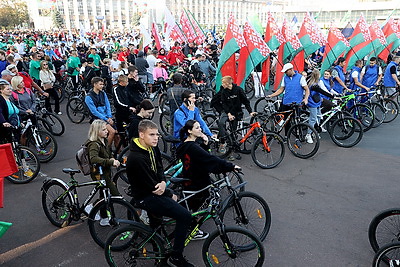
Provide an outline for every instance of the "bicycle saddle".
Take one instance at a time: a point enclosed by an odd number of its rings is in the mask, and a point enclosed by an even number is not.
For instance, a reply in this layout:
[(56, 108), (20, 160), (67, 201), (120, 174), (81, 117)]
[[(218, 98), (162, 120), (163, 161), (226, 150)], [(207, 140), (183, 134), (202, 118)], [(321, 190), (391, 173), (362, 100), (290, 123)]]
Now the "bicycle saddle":
[(61, 170), (65, 173), (74, 174), (82, 172), (78, 169), (65, 168)]
[(185, 178), (174, 177), (170, 179), (170, 182), (174, 184), (178, 184), (183, 182), (190, 181), (190, 179), (186, 178)]

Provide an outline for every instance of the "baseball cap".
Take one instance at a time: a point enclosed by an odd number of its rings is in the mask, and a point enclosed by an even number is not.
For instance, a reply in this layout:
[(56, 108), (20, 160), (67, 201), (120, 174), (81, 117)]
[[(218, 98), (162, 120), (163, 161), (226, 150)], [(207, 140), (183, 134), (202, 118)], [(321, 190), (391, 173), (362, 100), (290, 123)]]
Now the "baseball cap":
[(163, 61), (160, 59), (156, 59), (155, 64), (156, 66), (157, 64), (158, 63)]
[(2, 77), (3, 76), (7, 75), (14, 76), (16, 75), (10, 71), (6, 69), (7, 70), (3, 70), (1, 73)]
[(280, 72), (285, 73), (287, 70), (292, 69), (293, 69), (293, 65), (290, 63), (286, 63), (283, 67), (282, 71)]
[(0, 79), (0, 85), (10, 85), (10, 84), (7, 80), (3, 79)]
[(16, 68), (16, 65), (12, 64), (9, 65), (5, 68), (10, 71), (12, 69)]

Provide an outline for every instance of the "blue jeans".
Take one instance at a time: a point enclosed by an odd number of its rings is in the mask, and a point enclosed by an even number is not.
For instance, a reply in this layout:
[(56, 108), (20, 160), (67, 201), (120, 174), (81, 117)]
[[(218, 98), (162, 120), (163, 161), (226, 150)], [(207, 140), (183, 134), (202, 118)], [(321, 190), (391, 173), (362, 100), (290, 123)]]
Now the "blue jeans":
[[(319, 124), (321, 116), (321, 111), (320, 107), (313, 107), (315, 108), (309, 107), (310, 114), (309, 119), (309, 123), (313, 128), (316, 123), (318, 123)], [(311, 129), (308, 129), (308, 134), (311, 134)]]

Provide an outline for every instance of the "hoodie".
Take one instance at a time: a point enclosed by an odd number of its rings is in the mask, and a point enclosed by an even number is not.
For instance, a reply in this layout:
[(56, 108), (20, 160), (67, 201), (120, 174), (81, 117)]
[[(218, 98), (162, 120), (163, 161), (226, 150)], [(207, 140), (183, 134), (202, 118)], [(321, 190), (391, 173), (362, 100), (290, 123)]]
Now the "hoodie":
[(138, 54), (138, 56), (135, 61), (135, 65), (138, 69), (138, 74), (141, 75), (147, 75), (147, 68), (149, 68), (149, 65), (147, 61), (144, 57), (144, 52), (142, 51), (141, 50)]
[(198, 190), (203, 188), (210, 184), (210, 178), (209, 174), (211, 173), (218, 174), (233, 171), (235, 165), (222, 159), (210, 154), (205, 150), (196, 142), (192, 141), (188, 141), (181, 144), (177, 149), (177, 155), (181, 160), (183, 164), (182, 177), (191, 179), (191, 184), (185, 189), (194, 190)]
[[(128, 179), (132, 188), (132, 192), (135, 200), (142, 200), (146, 197), (154, 193), (151, 192), (155, 190), (155, 185), (165, 180), (161, 158), (161, 153), (157, 147), (146, 148), (141, 145), (139, 141), (139, 138), (135, 138), (131, 144), (130, 153), (127, 160), (126, 168)], [(167, 189), (163, 195), (172, 194)]]

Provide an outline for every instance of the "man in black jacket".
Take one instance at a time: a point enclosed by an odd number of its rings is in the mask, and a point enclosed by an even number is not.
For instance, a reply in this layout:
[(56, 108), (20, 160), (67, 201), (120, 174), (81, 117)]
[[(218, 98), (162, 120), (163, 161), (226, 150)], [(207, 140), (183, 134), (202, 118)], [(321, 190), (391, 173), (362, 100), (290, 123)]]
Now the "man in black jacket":
[(149, 65), (147, 61), (144, 57), (144, 52), (142, 51), (141, 50), (138, 54), (138, 56), (135, 61), (135, 67), (136, 65), (138, 72), (140, 80), (141, 78), (142, 83), (146, 85), (148, 83), (147, 76), (147, 68), (149, 68)]
[(149, 120), (142, 120), (139, 124), (139, 138), (135, 138), (131, 145), (131, 152), (128, 157), (127, 164), (127, 175), (132, 188), (133, 200), (147, 211), (150, 219), (150, 226), (154, 228), (157, 227), (157, 217), (167, 216), (176, 220), (175, 235), (175, 239), (172, 252), (169, 261), (174, 266), (194, 266), (187, 261), (183, 256), (184, 244), (186, 236), (191, 224), (192, 218), (189, 211), (175, 201), (176, 197), (168, 190), (166, 190), (166, 185), (161, 158), (161, 154), (157, 146), (159, 135), (157, 125)]
[(113, 88), (113, 94), (115, 110), (116, 125), (118, 132), (122, 132), (124, 131), (123, 124), (124, 122), (129, 124), (130, 118), (129, 118), (131, 111), (135, 111), (134, 107), (130, 107), (129, 104), (126, 92), (126, 87), (128, 84), (128, 77), (124, 75), (120, 75), (118, 78), (118, 82), (117, 86)]
[(143, 99), (143, 93), (145, 93), (145, 87), (142, 82), (141, 82), (138, 74), (138, 70), (136, 66), (129, 66), (128, 69), (128, 84), (126, 88), (126, 92), (128, 101), (128, 105), (135, 108), (140, 104)]
[[(250, 102), (247, 98), (242, 88), (235, 84), (233, 84), (233, 78), (230, 76), (224, 76), (222, 79), (222, 84), (220, 90), (222, 90), (221, 94), (222, 112), (219, 121), (218, 125), (219, 129), (219, 137), (223, 143), (224, 137), (228, 135), (225, 127), (228, 120), (232, 123), (232, 131), (235, 131), (237, 128), (238, 121), (242, 119), (243, 115), (242, 104), (243, 104), (251, 116), (256, 115), (256, 112), (252, 112)], [(220, 146), (219, 153), (226, 153), (226, 144), (222, 143)]]

